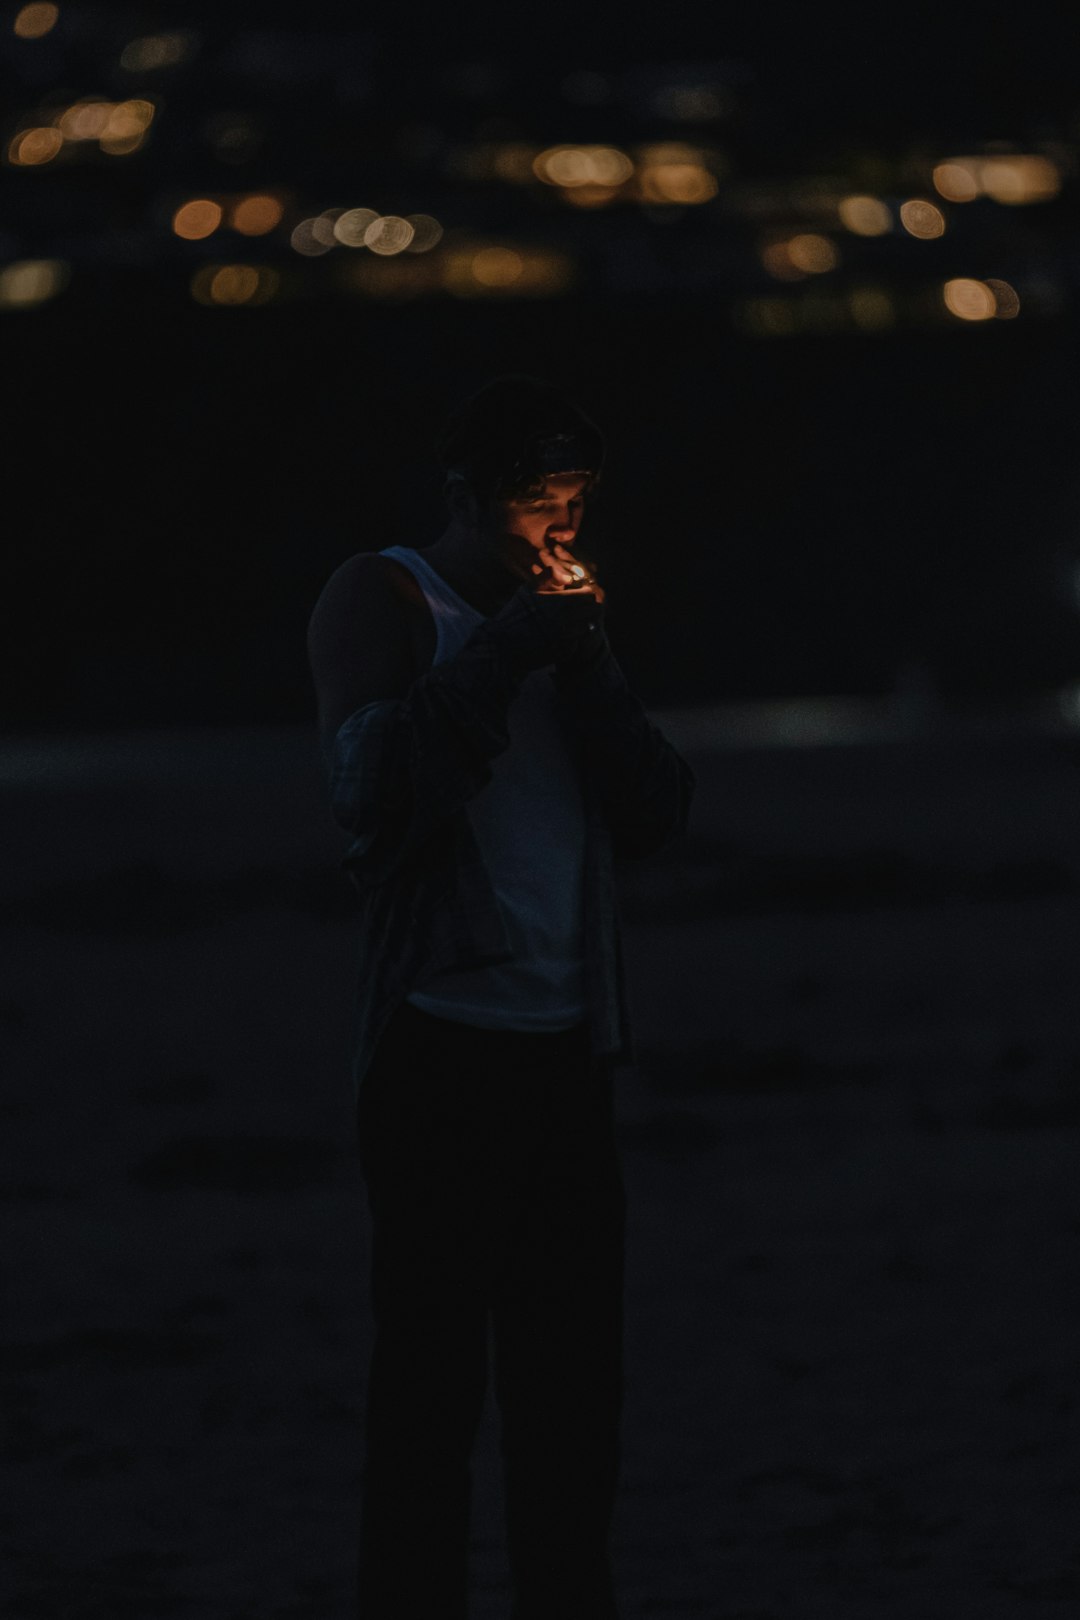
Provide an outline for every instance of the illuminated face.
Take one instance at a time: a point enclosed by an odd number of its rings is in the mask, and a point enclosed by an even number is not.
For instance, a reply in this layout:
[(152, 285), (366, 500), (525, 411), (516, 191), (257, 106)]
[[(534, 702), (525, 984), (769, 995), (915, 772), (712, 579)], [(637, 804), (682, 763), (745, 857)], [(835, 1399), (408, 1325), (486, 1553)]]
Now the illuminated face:
[(524, 542), (534, 553), (545, 547), (550, 550), (557, 545), (573, 547), (582, 519), (587, 476), (579, 473), (549, 474), (539, 495), (497, 503), (501, 533), (507, 543), (513, 546), (516, 560), (526, 570), (535, 559), (519, 543)]

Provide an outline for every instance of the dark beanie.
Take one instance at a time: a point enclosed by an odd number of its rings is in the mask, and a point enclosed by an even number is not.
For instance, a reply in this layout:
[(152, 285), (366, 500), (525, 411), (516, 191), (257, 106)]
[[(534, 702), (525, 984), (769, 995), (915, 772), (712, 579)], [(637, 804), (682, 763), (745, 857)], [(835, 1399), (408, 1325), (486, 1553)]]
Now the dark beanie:
[(508, 374), (493, 379), (454, 409), (436, 443), (437, 454), (450, 483), (465, 483), (482, 501), (493, 495), (502, 500), (524, 495), (541, 485), (545, 475), (564, 471), (587, 472), (593, 482), (599, 476), (604, 458), (604, 438), (592, 420), (558, 387), (526, 374)]

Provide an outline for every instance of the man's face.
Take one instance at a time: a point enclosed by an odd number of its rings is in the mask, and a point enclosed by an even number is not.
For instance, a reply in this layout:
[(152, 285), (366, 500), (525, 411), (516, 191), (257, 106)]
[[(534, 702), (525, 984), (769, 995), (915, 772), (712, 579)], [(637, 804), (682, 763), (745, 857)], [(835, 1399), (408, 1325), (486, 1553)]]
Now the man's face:
[(524, 578), (530, 578), (532, 567), (541, 548), (552, 550), (557, 545), (573, 547), (582, 520), (588, 476), (578, 473), (548, 474), (541, 492), (526, 498), (495, 503), (496, 525), (505, 561)]

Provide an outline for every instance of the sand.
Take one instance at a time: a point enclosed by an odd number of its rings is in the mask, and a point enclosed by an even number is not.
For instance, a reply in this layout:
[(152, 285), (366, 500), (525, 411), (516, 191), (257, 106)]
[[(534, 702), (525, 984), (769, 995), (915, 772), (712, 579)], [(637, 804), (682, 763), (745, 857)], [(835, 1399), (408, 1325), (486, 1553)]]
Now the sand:
[[(618, 1075), (618, 1129), (628, 1196), (627, 1395), (622, 1486), (612, 1541), (623, 1620), (943, 1620), (1080, 1613), (1080, 1318), (1075, 1299), (1080, 1220), (1080, 1042), (1077, 771), (1070, 739), (1005, 736), (806, 748), (700, 748), (693, 835), (683, 846), (619, 871), (640, 1062)], [(0, 769), (5, 851), (3, 1025), (5, 1473), (0, 1535), (4, 1620), (351, 1619), (365, 1370), (370, 1341), (367, 1207), (351, 1134), (347, 1074), (354, 918), (307, 733), (283, 730), (81, 742), (79, 750), (10, 748)], [(473, 1620), (506, 1620), (511, 1604), (502, 1535), (497, 1412), (490, 1392), (474, 1459)]]

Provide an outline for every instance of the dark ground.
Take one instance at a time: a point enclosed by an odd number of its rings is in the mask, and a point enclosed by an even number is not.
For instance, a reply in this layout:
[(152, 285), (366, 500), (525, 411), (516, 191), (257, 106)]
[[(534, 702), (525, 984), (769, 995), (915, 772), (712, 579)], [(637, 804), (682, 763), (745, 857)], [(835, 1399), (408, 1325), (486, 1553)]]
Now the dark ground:
[[(690, 752), (700, 780), (690, 840), (619, 875), (642, 1062), (619, 1076), (619, 1133), (629, 1200), (627, 1397), (623, 1479), (613, 1543), (623, 1614), (729, 1620), (920, 1620), (1075, 1615), (1080, 1594), (1079, 1322), (1073, 1297), (1080, 1218), (1080, 1032), (1076, 742), (1065, 736)], [(345, 1620), (351, 1611), (368, 1318), (366, 1204), (350, 1131), (347, 1072), (354, 929), (340, 835), (324, 807), (312, 733), (291, 729), (6, 746), (1, 757), (7, 962), (0, 1003), (8, 1076), (4, 1104), (6, 1487), (0, 1512), (5, 1618), (52, 1620)], [(475, 1460), (473, 1620), (501, 1620), (510, 1612), (500, 1515), (496, 1413), (489, 1397)]]

